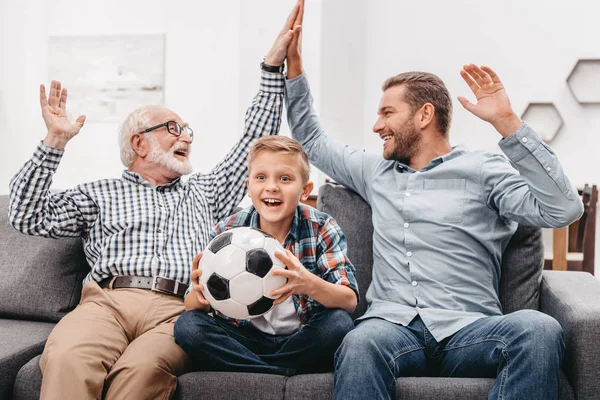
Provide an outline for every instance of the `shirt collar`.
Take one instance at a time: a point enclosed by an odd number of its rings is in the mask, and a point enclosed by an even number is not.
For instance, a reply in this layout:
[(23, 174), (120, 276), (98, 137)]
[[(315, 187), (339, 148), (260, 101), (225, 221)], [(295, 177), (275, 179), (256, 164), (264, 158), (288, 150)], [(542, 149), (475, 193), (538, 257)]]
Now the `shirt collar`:
[[(299, 236), (300, 220), (302, 210), (300, 204), (296, 208), (293, 220), (292, 221), (291, 227), (287, 237), (286, 238), (285, 242), (287, 242), (289, 237), (290, 237), (297, 241)], [(250, 219), (250, 226), (254, 228), (259, 229), (259, 215), (256, 209), (252, 205), (252, 209)]]
[[(424, 167), (421, 171), (426, 171), (431, 169), (441, 164), (441, 163), (449, 161), (462, 155), (468, 152), (468, 149), (463, 145), (458, 145), (453, 147), (451, 152), (441, 156), (434, 158), (428, 165)], [(404, 163), (397, 161), (395, 167), (397, 171), (402, 172), (414, 172), (416, 171)]]
[[(148, 187), (153, 188), (156, 187), (146, 180), (139, 174), (135, 172), (128, 170), (124, 170), (122, 176), (124, 180), (138, 185), (142, 185)], [(159, 188), (164, 189), (177, 188), (181, 183), (181, 178), (177, 178), (169, 183), (156, 186), (157, 190)]]

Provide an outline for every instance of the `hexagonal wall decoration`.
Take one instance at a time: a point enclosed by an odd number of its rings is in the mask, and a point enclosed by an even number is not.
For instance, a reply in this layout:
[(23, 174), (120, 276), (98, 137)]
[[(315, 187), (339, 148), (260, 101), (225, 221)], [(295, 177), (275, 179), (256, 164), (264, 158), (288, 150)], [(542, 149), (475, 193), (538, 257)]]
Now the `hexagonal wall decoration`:
[(600, 59), (579, 59), (567, 78), (567, 84), (572, 93), (579, 103), (584, 104), (600, 104)]
[(559, 131), (563, 124), (563, 119), (553, 103), (530, 103), (525, 110), (521, 117), (524, 121), (528, 123), (542, 139), (543, 141), (547, 143), (551, 142)]

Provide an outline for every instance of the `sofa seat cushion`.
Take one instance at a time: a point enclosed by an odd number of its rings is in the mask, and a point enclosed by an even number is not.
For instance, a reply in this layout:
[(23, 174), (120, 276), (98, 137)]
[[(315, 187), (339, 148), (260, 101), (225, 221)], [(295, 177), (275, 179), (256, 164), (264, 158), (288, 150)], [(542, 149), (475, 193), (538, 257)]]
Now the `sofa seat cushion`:
[[(331, 400), (333, 393), (333, 373), (307, 374), (290, 377), (260, 374), (216, 372), (193, 372), (179, 376), (177, 390), (172, 400), (194, 400), (198, 399), (225, 400), (252, 400), (256, 399), (267, 400)], [(407, 377), (397, 379), (397, 388), (396, 399), (462, 399), (466, 400), (487, 398), (487, 393), (494, 383), (494, 379)], [(40, 355), (28, 362), (19, 372), (14, 387), (14, 400), (39, 400), (42, 375), (39, 366)], [(561, 371), (559, 396), (559, 400), (574, 400), (573, 390), (565, 375)]]
[(13, 384), (19, 370), (34, 357), (42, 353), (47, 338), (55, 325), (55, 323), (0, 319), (0, 399), (11, 398), (11, 393), (13, 389)]
[(286, 376), (246, 373), (214, 372), (193, 372), (182, 375), (178, 379), (177, 390), (172, 400), (192, 399), (197, 400), (203, 399), (218, 400), (244, 399), (243, 400), (257, 399), (266, 400), (280, 400), (284, 398)]
[[(430, 399), (462, 400), (481, 399), (486, 399), (488, 392), (494, 383), (494, 379), (486, 378), (449, 378), (427, 377), (404, 377), (396, 379), (396, 399), (417, 399), (421, 400)], [(285, 399), (296, 400), (331, 400), (333, 395), (333, 373), (320, 374), (299, 375), (288, 378), (286, 385)], [(561, 372), (559, 400), (573, 400), (574, 396), (572, 388), (567, 380), (565, 375)]]
[[(54, 239), (31, 236), (20, 233), (9, 224), (8, 217), (9, 202), (7, 196), (0, 196), (0, 277), (0, 317), (5, 318), (28, 319), (52, 322), (56, 322), (79, 303), (81, 292), (82, 280), (90, 270), (85, 259), (81, 239)], [(34, 287), (36, 295), (31, 295)]]

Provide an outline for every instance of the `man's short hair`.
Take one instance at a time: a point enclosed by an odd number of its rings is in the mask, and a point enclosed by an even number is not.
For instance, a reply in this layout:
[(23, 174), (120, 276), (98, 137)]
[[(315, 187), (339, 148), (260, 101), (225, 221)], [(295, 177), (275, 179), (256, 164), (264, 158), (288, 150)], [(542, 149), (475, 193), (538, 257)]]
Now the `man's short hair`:
[(119, 140), (120, 157), (123, 164), (126, 168), (130, 168), (135, 156), (135, 153), (131, 147), (130, 138), (134, 133), (138, 133), (144, 129), (149, 128), (151, 124), (151, 113), (154, 111), (164, 110), (164, 107), (158, 106), (143, 106), (130, 113), (122, 124), (120, 128), (118, 142)]
[(302, 166), (302, 177), (305, 183), (309, 181), (310, 177), (310, 166), (308, 157), (301, 145), (297, 140), (283, 136), (275, 135), (258, 138), (252, 146), (249, 152), (248, 159), (248, 165), (250, 170), (253, 162), (257, 155), (263, 152), (283, 153), (301, 156), (300, 157)]
[(446, 138), (449, 132), (452, 115), (452, 101), (448, 90), (442, 80), (437, 76), (431, 73), (414, 71), (402, 73), (387, 79), (381, 87), (384, 92), (388, 89), (394, 86), (402, 85), (406, 88), (404, 94), (404, 99), (411, 107), (413, 113), (427, 103), (433, 104), (435, 110), (436, 120), (438, 128)]

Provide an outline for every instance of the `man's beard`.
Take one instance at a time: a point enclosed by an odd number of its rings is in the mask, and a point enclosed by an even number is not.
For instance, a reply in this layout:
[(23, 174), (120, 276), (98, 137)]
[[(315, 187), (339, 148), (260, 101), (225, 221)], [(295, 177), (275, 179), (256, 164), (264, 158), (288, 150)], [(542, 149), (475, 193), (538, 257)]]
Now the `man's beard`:
[(180, 149), (187, 149), (189, 157), (189, 146), (187, 146), (183, 143), (177, 142), (167, 151), (161, 149), (156, 139), (152, 135), (148, 135), (151, 148), (148, 157), (148, 161), (150, 162), (166, 168), (171, 171), (175, 172), (182, 175), (186, 175), (191, 173), (193, 169), (190, 161), (187, 157), (183, 161), (176, 158), (174, 152)]
[(390, 154), (384, 154), (384, 158), (390, 160), (394, 160), (409, 164), (411, 158), (415, 156), (420, 150), (422, 139), (422, 137), (415, 127), (411, 117), (404, 122), (404, 124), (397, 129), (390, 129), (392, 136), (395, 145)]

